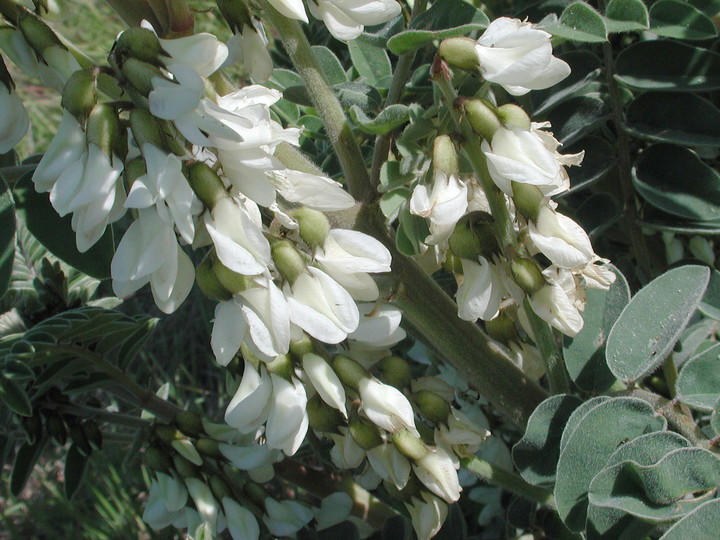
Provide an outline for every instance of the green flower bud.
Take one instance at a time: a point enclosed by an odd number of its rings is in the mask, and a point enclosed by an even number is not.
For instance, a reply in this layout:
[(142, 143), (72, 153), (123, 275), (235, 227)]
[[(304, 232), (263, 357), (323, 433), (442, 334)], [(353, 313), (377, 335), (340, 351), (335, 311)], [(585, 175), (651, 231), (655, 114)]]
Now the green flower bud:
[(252, 27), (251, 14), (244, 0), (217, 0), (217, 4), (222, 16), (226, 21), (233, 32), (242, 31), (244, 24)]
[(125, 164), (124, 173), (127, 185), (132, 186), (133, 182), (138, 178), (139, 178), (147, 173), (145, 163), (143, 159), (138, 157), (133, 159), (129, 161)]
[(225, 288), (214, 271), (212, 258), (207, 255), (197, 267), (195, 276), (197, 284), (205, 295), (214, 300), (221, 301), (226, 301), (232, 298), (232, 293)]
[(221, 501), (225, 497), (234, 498), (231, 490), (227, 483), (219, 476), (215, 474), (210, 477), (209, 482), (211, 490), (213, 494), (217, 499)]
[(154, 471), (167, 473), (173, 465), (167, 454), (157, 447), (150, 447), (145, 451), (144, 458), (145, 464)]
[(300, 339), (290, 341), (290, 352), (296, 360), (300, 361), (305, 354), (314, 352), (314, 347), (313, 343), (311, 339), (304, 331)]
[(79, 122), (83, 122), (88, 116), (97, 103), (97, 71), (93, 69), (83, 69), (73, 73), (68, 80), (63, 89), (61, 102), (61, 106), (75, 117)]
[(179, 428), (182, 433), (191, 437), (197, 437), (205, 433), (201, 417), (196, 413), (189, 411), (181, 411), (176, 414), (174, 421), (175, 425)]
[(217, 279), (224, 289), (228, 291), (232, 294), (235, 294), (253, 287), (252, 277), (236, 273), (225, 266), (220, 260), (213, 256), (212, 267), (213, 271)]
[(457, 257), (450, 251), (448, 251), (442, 264), (443, 268), (448, 272), (452, 274), (462, 274), (463, 272), (461, 258)]
[(498, 118), (503, 124), (510, 126), (515, 126), (520, 127), (526, 130), (531, 130), (531, 119), (522, 108), (514, 104), (505, 104), (498, 107), (495, 111)]
[(131, 57), (125, 60), (122, 64), (121, 71), (123, 75), (129, 84), (142, 95), (147, 97), (153, 89), (152, 79), (157, 77), (166, 78), (162, 73), (159, 68), (150, 63)]
[(427, 455), (430, 451), (422, 440), (414, 435), (406, 429), (400, 429), (393, 433), (392, 438), (397, 449), (406, 457), (413, 461), (417, 461)]
[(172, 459), (174, 467), (177, 472), (182, 478), (195, 477), (199, 476), (199, 468), (188, 460), (179, 454), (175, 454)]
[(461, 37), (454, 37), (443, 40), (438, 47), (438, 55), (452, 66), (468, 71), (477, 71), (479, 68), (479, 59), (476, 50), (477, 42), (471, 38)]
[(188, 167), (186, 176), (190, 185), (198, 197), (208, 208), (212, 209), (219, 200), (229, 196), (222, 181), (216, 172), (206, 164), (201, 162), (194, 162)]
[(488, 257), (494, 255), (500, 250), (493, 230), (489, 222), (493, 218), (485, 212), (473, 212), (462, 217), (456, 225), (449, 239), (449, 246), (452, 253), (456, 256), (464, 259), (477, 260), (478, 256)]
[(493, 319), (485, 322), (485, 328), (490, 337), (502, 343), (507, 344), (512, 341), (517, 341), (519, 337), (513, 320), (506, 312), (502, 311)]
[(459, 175), (459, 170), (458, 155), (454, 144), (451, 138), (447, 135), (441, 135), (436, 137), (433, 143), (433, 167), (444, 172), (448, 175)]
[(290, 381), (294, 373), (294, 364), (289, 354), (283, 354), (277, 356), (273, 361), (264, 363), (269, 373), (272, 373), (282, 377)]
[(496, 131), (501, 127), (501, 123), (496, 114), (496, 109), (489, 101), (482, 99), (469, 99), (463, 101), (463, 106), (466, 116), (469, 121), (473, 131), (485, 139), (491, 141)]
[(122, 154), (123, 141), (120, 140), (126, 135), (121, 127), (117, 112), (112, 106), (104, 103), (99, 103), (92, 108), (88, 117), (86, 133), (88, 142), (97, 145), (109, 158), (116, 154)]
[(366, 451), (383, 443), (382, 438), (378, 429), (375, 425), (366, 422), (354, 415), (350, 420), (348, 427), (350, 435), (357, 444)]
[(168, 53), (164, 51), (156, 34), (152, 31), (148, 29), (140, 27), (132, 27), (120, 33), (113, 48), (113, 53), (117, 56), (121, 57), (130, 56), (152, 64), (161, 64), (160, 56), (171, 57)]
[(308, 401), (306, 407), (310, 426), (313, 430), (325, 433), (339, 433), (338, 427), (344, 424), (344, 420), (339, 411), (326, 404), (317, 393)]
[(300, 254), (288, 240), (279, 240), (272, 244), (271, 251), (273, 260), (280, 274), (292, 285), (299, 275), (305, 271), (306, 267), (305, 262)]
[(173, 427), (169, 425), (163, 424), (158, 424), (153, 427), (154, 432), (158, 439), (166, 443), (170, 443), (177, 439), (184, 438), (183, 434)]
[(86, 438), (93, 448), (97, 450), (101, 450), (103, 443), (103, 436), (101, 431), (97, 423), (92, 419), (88, 419), (82, 424), (82, 428)]
[(424, 417), (435, 425), (441, 422), (446, 422), (451, 411), (450, 406), (442, 397), (435, 393), (428, 390), (421, 390), (412, 394), (412, 399)]
[(243, 488), (245, 492), (252, 502), (258, 506), (263, 509), (265, 508), (265, 499), (267, 496), (267, 491), (260, 485), (253, 481), (248, 481)]
[(28, 11), (25, 11), (20, 17), (18, 23), (19, 29), (28, 43), (33, 49), (39, 58), (43, 58), (43, 54), (44, 50), (52, 46), (57, 46), (65, 49), (65, 47), (51, 28), (41, 19)]
[(332, 360), (332, 368), (338, 376), (343, 384), (358, 391), (359, 381), (370, 376), (363, 366), (346, 356), (338, 355)]
[(134, 138), (138, 146), (141, 150), (144, 144), (149, 143), (160, 149), (164, 148), (165, 137), (161, 128), (156, 118), (146, 109), (138, 108), (130, 111), (130, 127)]
[(64, 446), (67, 441), (68, 432), (65, 424), (61, 416), (56, 413), (48, 410), (45, 414), (46, 425), (48, 434), (61, 446)]
[(304, 206), (290, 211), (290, 215), (298, 221), (300, 237), (311, 247), (315, 247), (323, 244), (330, 230), (330, 224), (325, 214), (319, 211)]
[(400, 390), (410, 386), (412, 375), (410, 365), (402, 358), (395, 356), (387, 356), (381, 360), (377, 365), (381, 379), (386, 383)]
[(533, 294), (542, 288), (546, 283), (545, 279), (539, 266), (532, 258), (516, 258), (511, 263), (511, 272), (515, 281), (522, 290), (528, 294)]
[(545, 197), (540, 189), (534, 185), (517, 182), (511, 182), (513, 195), (513, 201), (518, 212), (527, 219), (532, 221), (536, 221), (541, 207), (545, 202)]

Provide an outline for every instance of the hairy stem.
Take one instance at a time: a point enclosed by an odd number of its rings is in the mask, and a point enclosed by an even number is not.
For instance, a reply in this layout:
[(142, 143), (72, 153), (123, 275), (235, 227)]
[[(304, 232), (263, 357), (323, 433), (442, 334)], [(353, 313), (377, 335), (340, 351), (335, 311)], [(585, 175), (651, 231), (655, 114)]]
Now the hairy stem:
[(474, 457), (461, 459), (461, 466), (465, 468), (473, 474), (489, 483), (500, 487), (515, 494), (544, 505), (554, 506), (554, 498), (551, 490), (532, 485), (528, 483), (521, 477), (513, 473), (507, 471), (481, 458), (474, 456)]
[(546, 372), (550, 388), (551, 394), (560, 394), (569, 392), (569, 387), (568, 378), (562, 355), (558, 349), (558, 345), (553, 334), (552, 329), (548, 324), (535, 313), (526, 298), (523, 307), (530, 323), (535, 341), (537, 347), (541, 354), (546, 367)]
[(349, 191), (356, 200), (366, 200), (371, 194), (369, 178), (360, 149), (341, 106), (333, 91), (330, 87), (312, 51), (309, 43), (298, 22), (287, 18), (278, 12), (267, 2), (263, 2), (263, 9), (269, 21), (277, 31), (285, 49), (305, 83), (305, 87), (322, 121), (327, 134), (335, 150), (343, 170)]

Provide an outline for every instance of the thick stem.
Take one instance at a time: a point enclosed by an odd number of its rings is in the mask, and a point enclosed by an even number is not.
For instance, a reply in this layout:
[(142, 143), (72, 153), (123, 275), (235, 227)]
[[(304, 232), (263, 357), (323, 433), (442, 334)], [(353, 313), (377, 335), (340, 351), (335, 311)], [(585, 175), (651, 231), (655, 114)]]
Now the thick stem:
[(613, 122), (617, 138), (618, 164), (619, 179), (623, 197), (623, 216), (630, 234), (632, 246), (637, 264), (643, 274), (644, 281), (649, 281), (652, 277), (652, 272), (649, 253), (646, 241), (638, 221), (638, 210), (632, 180), (632, 160), (630, 154), (630, 140), (624, 129), (622, 100), (617, 82), (614, 77), (614, 61), (612, 47), (608, 41), (602, 45), (605, 68), (605, 77), (608, 88)]
[(164, 0), (169, 19), (169, 29), (167, 37), (172, 38), (187, 36), (193, 34), (194, 24), (194, 18), (192, 12), (187, 4), (186, 0)]
[(349, 191), (356, 200), (367, 200), (371, 193), (369, 178), (360, 149), (341, 106), (337, 98), (327, 82), (320, 66), (312, 51), (309, 43), (298, 22), (287, 18), (280, 14), (267, 2), (263, 2), (263, 9), (269, 21), (277, 31), (285, 49), (305, 83), (305, 87), (322, 121), (328, 136), (334, 148), (344, 172)]
[(558, 349), (558, 345), (553, 334), (552, 329), (548, 324), (535, 313), (526, 298), (523, 307), (530, 323), (536, 345), (541, 354), (546, 366), (546, 371), (551, 393), (556, 394), (569, 393), (569, 388), (568, 378), (562, 355)]
[(457, 306), (437, 284), (411, 259), (398, 251), (393, 240), (388, 235), (382, 214), (377, 206), (369, 205), (361, 210), (355, 227), (383, 242), (392, 255), (392, 271), (403, 287), (393, 302), (403, 310), (404, 318), (419, 331), (427, 342), (432, 343), (444, 361), (455, 367), (465, 380), (494, 406), (504, 416), (519, 426), (524, 428), (531, 413), (547, 396), (546, 392), (514, 365), (502, 350), (475, 324), (459, 319), (457, 315)]
[(348, 494), (353, 501), (352, 514), (376, 529), (380, 529), (389, 518), (395, 516), (397, 512), (354, 482), (351, 476), (341, 475), (330, 477), (324, 472), (315, 470), (307, 467), (290, 459), (286, 459), (274, 465), (276, 473), (281, 477), (310, 492), (319, 497), (323, 498), (340, 491)]
[(461, 466), (465, 468), (470, 472), (489, 483), (500, 487), (515, 494), (535, 502), (545, 505), (554, 506), (554, 498), (551, 490), (532, 485), (528, 483), (521, 477), (513, 473), (507, 471), (481, 458), (475, 456), (472, 458), (465, 458), (461, 460)]

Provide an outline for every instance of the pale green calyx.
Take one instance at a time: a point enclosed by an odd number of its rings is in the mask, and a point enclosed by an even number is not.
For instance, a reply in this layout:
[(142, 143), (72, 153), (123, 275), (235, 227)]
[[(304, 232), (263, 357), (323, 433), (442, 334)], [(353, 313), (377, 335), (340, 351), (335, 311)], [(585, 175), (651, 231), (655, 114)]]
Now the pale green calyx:
[(545, 279), (538, 264), (531, 258), (524, 257), (514, 259), (511, 263), (511, 271), (513, 278), (520, 288), (528, 294), (533, 294), (542, 288), (546, 283)]
[(323, 244), (330, 230), (330, 224), (324, 213), (304, 206), (293, 210), (289, 213), (299, 223), (299, 232), (302, 239), (311, 247), (316, 247)]
[(232, 293), (225, 288), (214, 271), (212, 258), (208, 256), (197, 266), (195, 274), (196, 282), (204, 294), (210, 298), (219, 301), (226, 301), (232, 298)]
[(338, 427), (344, 424), (344, 420), (340, 412), (336, 409), (326, 404), (318, 393), (308, 400), (306, 407), (310, 427), (314, 430), (325, 433), (340, 433)]
[(489, 214), (477, 211), (466, 215), (458, 221), (449, 239), (449, 246), (451, 251), (454, 255), (463, 259), (476, 260), (480, 256), (489, 257), (495, 254), (500, 250), (492, 227), (489, 222), (492, 218)]
[(448, 135), (441, 135), (435, 138), (433, 145), (433, 167), (444, 172), (449, 176), (457, 176), (459, 173), (459, 168), (457, 152), (454, 144)]
[(484, 99), (469, 99), (462, 102), (465, 114), (474, 132), (489, 141), (492, 140), (494, 134), (501, 126), (501, 122), (496, 113), (496, 110), (492, 103)]
[(431, 391), (423, 389), (412, 394), (412, 400), (425, 418), (434, 424), (442, 422), (446, 422), (451, 411), (450, 406), (441, 396)]
[(159, 149), (163, 149), (165, 140), (162, 130), (156, 118), (146, 109), (138, 108), (131, 111), (129, 117), (132, 134), (137, 144), (141, 149), (145, 144), (150, 143)]
[(368, 450), (382, 444), (382, 438), (377, 427), (364, 421), (357, 416), (355, 416), (350, 419), (348, 426), (350, 435), (357, 444), (359, 446), (365, 450)]
[(468, 71), (477, 71), (479, 68), (479, 59), (476, 50), (476, 41), (470, 38), (462, 37), (454, 37), (443, 40), (438, 47), (438, 53), (449, 65)]
[(121, 127), (117, 112), (112, 106), (104, 103), (99, 103), (93, 107), (89, 114), (87, 122), (86, 133), (88, 143), (94, 144), (102, 150), (107, 156), (111, 157), (115, 154), (122, 154), (123, 143), (126, 141), (123, 138), (124, 134)]
[(530, 184), (518, 182), (511, 182), (511, 186), (513, 197), (513, 201), (518, 212), (527, 219), (533, 221), (537, 221), (541, 206), (545, 203), (545, 196), (537, 186)]
[(496, 317), (485, 322), (485, 328), (490, 337), (502, 343), (506, 344), (512, 341), (517, 341), (519, 338), (513, 319), (508, 314), (503, 311), (501, 311)]
[(409, 363), (402, 358), (395, 356), (387, 356), (380, 361), (377, 365), (381, 379), (386, 383), (400, 390), (410, 386), (412, 374)]
[(52, 46), (57, 46), (65, 50), (65, 47), (51, 28), (41, 19), (27, 11), (19, 18), (18, 27), (28, 43), (36, 53), (42, 59), (44, 50)]
[(398, 450), (406, 457), (414, 461), (421, 459), (427, 455), (430, 451), (425, 443), (418, 437), (406, 429), (401, 429), (394, 432), (392, 436), (393, 442)]
[(155, 33), (151, 30), (140, 27), (132, 27), (120, 33), (113, 48), (113, 54), (122, 61), (127, 55), (149, 63), (156, 64), (161, 64), (160, 56), (169, 58), (170, 56), (162, 47), (160, 41)]
[(364, 367), (354, 360), (344, 355), (338, 355), (333, 359), (332, 366), (333, 369), (343, 383), (347, 386), (356, 390), (358, 389), (360, 380), (369, 376)]
[(530, 131), (532, 123), (530, 118), (522, 108), (514, 104), (505, 104), (498, 107), (495, 112), (499, 120), (505, 125), (518, 127)]
[(97, 71), (91, 68), (75, 71), (68, 80), (63, 89), (61, 103), (62, 107), (69, 112), (80, 122), (84, 121), (88, 116), (97, 102)]
[(158, 67), (148, 62), (143, 61), (133, 57), (129, 57), (123, 61), (121, 69), (123, 75), (128, 82), (143, 96), (148, 96), (154, 88), (153, 83), (154, 78), (167, 79)]
[(202, 162), (195, 162), (188, 167), (186, 176), (193, 190), (198, 197), (208, 208), (212, 209), (219, 200), (229, 197), (229, 196), (222, 181), (215, 171), (206, 164)]
[(226, 267), (217, 257), (213, 256), (212, 268), (217, 279), (224, 289), (233, 295), (248, 289), (253, 286), (251, 276), (246, 276), (235, 272)]
[(291, 284), (304, 272), (307, 266), (302, 256), (294, 247), (291, 242), (284, 240), (280, 240), (271, 245), (271, 250), (272, 258), (277, 269), (284, 278)]

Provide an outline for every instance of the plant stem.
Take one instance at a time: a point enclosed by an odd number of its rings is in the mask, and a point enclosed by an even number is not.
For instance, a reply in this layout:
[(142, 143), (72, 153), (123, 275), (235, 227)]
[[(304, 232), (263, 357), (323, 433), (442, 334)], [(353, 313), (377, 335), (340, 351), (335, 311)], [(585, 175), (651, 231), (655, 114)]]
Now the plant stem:
[(523, 304), (523, 308), (529, 320), (536, 345), (541, 354), (546, 366), (546, 373), (550, 388), (551, 394), (560, 394), (569, 392), (569, 387), (568, 378), (562, 356), (558, 350), (558, 346), (550, 326), (534, 312), (526, 298)]
[(376, 205), (365, 205), (359, 214), (355, 225), (357, 229), (371, 235), (383, 243), (392, 254), (392, 271), (403, 287), (393, 302), (401, 309), (407, 322), (419, 331), (426, 342), (431, 343), (444, 361), (453, 366), (468, 383), (484, 397), (502, 414), (517, 425), (524, 428), (533, 410), (547, 397), (547, 393), (513, 364), (503, 351), (475, 324), (459, 319), (457, 315), (457, 305), (413, 260), (398, 251), (393, 240), (388, 234), (382, 213)]
[(614, 61), (612, 47), (608, 41), (602, 44), (605, 68), (605, 78), (609, 93), (612, 115), (612, 122), (614, 126), (617, 138), (618, 166), (621, 190), (623, 195), (623, 214), (627, 227), (630, 232), (632, 246), (637, 264), (643, 274), (644, 280), (649, 281), (652, 277), (649, 252), (642, 230), (638, 223), (638, 213), (631, 173), (632, 163), (630, 152), (630, 141), (624, 129), (622, 100), (617, 82), (614, 77)]
[(149, 3), (145, 0), (106, 0), (106, 2), (129, 26), (139, 26), (143, 19), (148, 20), (159, 34), (161, 33), (168, 23), (162, 20), (156, 15), (155, 11)]
[(367, 200), (371, 193), (369, 178), (360, 149), (351, 130), (349, 123), (337, 98), (326, 80), (321, 68), (299, 23), (280, 14), (267, 1), (263, 1), (263, 8), (268, 20), (277, 31), (285, 49), (305, 83), (305, 87), (323, 123), (324, 127), (337, 155), (345, 176), (349, 191), (356, 200)]
[(665, 360), (662, 365), (662, 369), (666, 384), (668, 389), (669, 395), (673, 398), (675, 398), (676, 392), (676, 383), (678, 376), (677, 366), (675, 365), (674, 356), (673, 354), (670, 354)]
[[(384, 108), (394, 104), (399, 103), (401, 96), (411, 72), (412, 66), (416, 57), (416, 51), (400, 56), (395, 68), (388, 94), (384, 103)], [(391, 144), (392, 132), (386, 134), (380, 135), (376, 138), (375, 147), (373, 154), (370, 177), (370, 184), (374, 191), (379, 184), (380, 172), (382, 165), (387, 159)], [(410, 18), (411, 21), (426, 9), (427, 0), (416, 0), (413, 6)]]
[(194, 18), (186, 0), (164, 0), (169, 19), (169, 29), (167, 33), (167, 37), (172, 38), (187, 36), (193, 34), (194, 24)]
[(520, 476), (505, 470), (481, 458), (474, 456), (474, 457), (461, 459), (461, 466), (465, 468), (470, 472), (489, 483), (500, 487), (515, 494), (535, 502), (545, 505), (554, 506), (554, 498), (551, 490), (532, 485), (528, 483)]

